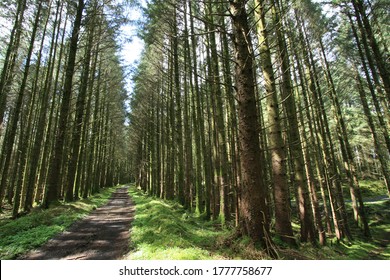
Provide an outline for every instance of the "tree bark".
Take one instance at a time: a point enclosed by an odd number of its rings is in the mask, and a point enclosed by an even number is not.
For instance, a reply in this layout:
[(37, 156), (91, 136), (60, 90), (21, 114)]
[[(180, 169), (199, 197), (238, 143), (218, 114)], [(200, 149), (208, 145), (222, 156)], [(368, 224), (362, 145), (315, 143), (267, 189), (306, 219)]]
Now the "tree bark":
[(266, 186), (262, 185), (259, 139), (259, 126), (256, 106), (255, 85), (254, 83), (253, 54), (249, 53), (252, 48), (247, 15), (245, 4), (246, 1), (230, 1), (230, 10), (233, 27), (235, 59), (235, 75), (238, 105), (239, 137), (240, 150), (243, 179), (242, 185), (239, 190), (241, 219), (240, 228), (243, 233), (247, 235), (255, 242), (259, 242), (270, 255), (276, 257), (269, 231), (268, 209), (266, 203)]

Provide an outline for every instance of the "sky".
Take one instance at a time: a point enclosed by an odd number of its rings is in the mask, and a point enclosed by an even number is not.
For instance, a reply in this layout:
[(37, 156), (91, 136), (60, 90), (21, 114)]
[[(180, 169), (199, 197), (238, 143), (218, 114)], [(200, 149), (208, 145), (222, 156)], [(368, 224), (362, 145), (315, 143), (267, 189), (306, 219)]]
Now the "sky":
[[(135, 63), (139, 59), (142, 52), (144, 46), (143, 42), (137, 35), (137, 27), (132, 23), (122, 26), (121, 31), (122, 36), (125, 42), (122, 47), (121, 54), (126, 64), (131, 64)], [(142, 18), (142, 14), (138, 9), (134, 9), (129, 11), (127, 16), (129, 20), (133, 21), (138, 20)]]
[(140, 38), (136, 36), (134, 29), (135, 28), (130, 26), (126, 26), (122, 28), (123, 35), (130, 39), (130, 40), (123, 44), (120, 53), (120, 55), (122, 58), (123, 65), (125, 69), (126, 77), (126, 88), (129, 92), (128, 93), (130, 96), (132, 89), (132, 74), (137, 65), (139, 61), (144, 47), (144, 43)]
[[(134, 71), (136, 68), (141, 57), (142, 52), (144, 48), (144, 41), (137, 36), (137, 25), (130, 23), (122, 26), (119, 40), (121, 47), (120, 54), (126, 75), (125, 83), (125, 87), (127, 91), (127, 100), (125, 100), (125, 107), (128, 112), (131, 112), (130, 103), (131, 98), (133, 91), (134, 85), (132, 81)], [(127, 8), (125, 11), (127, 19), (131, 22), (137, 21), (142, 19), (142, 13), (140, 9), (132, 8)], [(146, 0), (141, 0), (142, 6), (145, 7), (146, 5)], [(126, 120), (126, 124), (128, 124), (128, 120)]]

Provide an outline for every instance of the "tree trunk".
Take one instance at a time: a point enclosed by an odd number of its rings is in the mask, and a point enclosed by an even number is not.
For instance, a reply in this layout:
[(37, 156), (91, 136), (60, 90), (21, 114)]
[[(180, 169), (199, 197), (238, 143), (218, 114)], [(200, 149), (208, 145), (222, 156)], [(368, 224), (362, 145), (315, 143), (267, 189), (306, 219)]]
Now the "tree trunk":
[[(22, 80), (18, 91), (14, 109), (9, 122), (9, 128), (10, 126), (9, 134), (7, 133), (4, 140), (2, 149), (0, 167), (2, 167), (1, 183), (0, 187), (1, 193), (4, 193), (7, 184), (11, 158), (13, 148), (15, 141), (17, 131), (17, 127), (20, 117), (22, 109), (23, 101), (26, 94), (26, 89), (31, 63), (32, 55), (40, 18), (41, 8), (41, 2), (35, 15), (35, 19), (26, 58), (25, 66), (24, 67)], [(16, 191), (15, 189), (15, 195), (20, 196), (21, 187), (20, 185)], [(0, 209), (4, 195), (0, 195)], [(18, 211), (19, 207), (13, 212)], [(24, 166), (20, 167), (24, 169)]]
[(355, 221), (358, 222), (363, 229), (364, 235), (367, 237), (371, 237), (370, 232), (362, 198), (360, 191), (359, 183), (356, 174), (356, 169), (351, 148), (349, 141), (345, 124), (342, 114), (341, 109), (340, 103), (339, 103), (336, 90), (330, 70), (322, 40), (320, 38), (320, 45), (325, 67), (326, 75), (330, 89), (329, 94), (332, 101), (333, 108), (338, 132), (338, 136), (341, 147), (344, 163), (344, 167), (346, 171), (349, 181), (349, 185), (353, 208)]
[(55, 145), (50, 165), (49, 166), (48, 179), (46, 189), (47, 193), (44, 204), (47, 208), (51, 202), (58, 200), (61, 183), (61, 176), (62, 160), (64, 152), (64, 143), (68, 128), (68, 118), (70, 111), (70, 104), (72, 96), (72, 90), (73, 78), (76, 61), (76, 55), (78, 48), (78, 42), (83, 10), (84, 10), (84, 0), (78, 0), (77, 12), (74, 23), (70, 42), (67, 65), (65, 72), (65, 81), (63, 91), (60, 113), (59, 119), (58, 130), (55, 139)]
[[(13, 71), (15, 64), (15, 60), (18, 49), (19, 49), (21, 33), (22, 33), (22, 24), (24, 19), (24, 15), (26, 8), (27, 0), (20, 0), (17, 4), (17, 9), (14, 24), (10, 36), (10, 41), (8, 45), (0, 78), (0, 135), (2, 135), (4, 115), (7, 101), (7, 97), (10, 84), (14, 75)], [(0, 209), (2, 202), (3, 197), (0, 193)]]
[(286, 158), (284, 141), (282, 137), (281, 119), (279, 113), (279, 106), (271, 57), (271, 53), (268, 41), (268, 32), (266, 28), (267, 24), (265, 20), (265, 10), (264, 1), (260, 0), (256, 0), (255, 4), (257, 8), (255, 12), (257, 19), (257, 33), (260, 47), (259, 47), (262, 71), (264, 77), (267, 100), (267, 105), (269, 128), (269, 148), (271, 151), (271, 156), (272, 174), (274, 195), (275, 211), (275, 229), (278, 235), (280, 235), (281, 239), (291, 245), (296, 245), (291, 224), (291, 217), (290, 200), (286, 169)]
[(239, 133), (239, 140), (243, 181), (239, 191), (241, 219), (240, 228), (243, 233), (247, 235), (255, 242), (259, 242), (268, 253), (274, 257), (276, 257), (269, 231), (268, 209), (266, 203), (266, 186), (262, 185), (259, 139), (259, 131), (255, 91), (253, 61), (253, 57), (249, 50), (252, 49), (247, 14), (244, 1), (235, 0), (230, 2), (230, 10), (233, 27), (235, 59), (236, 64), (235, 73), (238, 107)]

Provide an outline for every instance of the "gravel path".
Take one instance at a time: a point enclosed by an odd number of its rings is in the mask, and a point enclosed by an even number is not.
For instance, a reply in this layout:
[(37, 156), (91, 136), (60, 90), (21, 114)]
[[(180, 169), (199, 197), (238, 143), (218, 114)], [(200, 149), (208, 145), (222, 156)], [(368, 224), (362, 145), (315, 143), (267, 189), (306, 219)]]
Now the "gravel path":
[(128, 187), (119, 188), (115, 191), (107, 204), (97, 209), (85, 218), (75, 223), (66, 231), (53, 238), (40, 248), (32, 251), (20, 259), (39, 260), (47, 260), (60, 259), (73, 260), (77, 259), (90, 260), (110, 260), (121, 259), (129, 250), (130, 233), (129, 229), (134, 215), (134, 206), (128, 194)]

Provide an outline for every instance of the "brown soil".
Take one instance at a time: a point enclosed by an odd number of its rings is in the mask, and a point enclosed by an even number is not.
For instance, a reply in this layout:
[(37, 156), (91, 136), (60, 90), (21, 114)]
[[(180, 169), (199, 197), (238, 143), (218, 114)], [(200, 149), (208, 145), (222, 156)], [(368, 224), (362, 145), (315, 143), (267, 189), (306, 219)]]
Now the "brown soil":
[(60, 259), (73, 260), (77, 259), (90, 260), (111, 260), (120, 259), (129, 251), (130, 233), (130, 226), (134, 215), (134, 207), (127, 191), (127, 187), (123, 187), (115, 191), (107, 204), (97, 209), (84, 219), (76, 222), (64, 232), (53, 238), (40, 248), (32, 251), (20, 258), (30, 260), (47, 260)]

